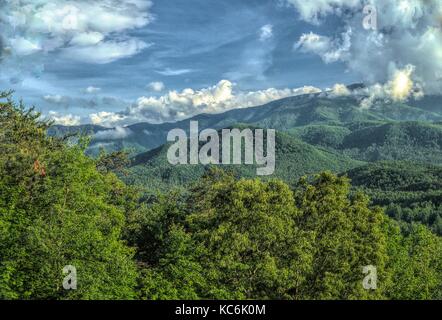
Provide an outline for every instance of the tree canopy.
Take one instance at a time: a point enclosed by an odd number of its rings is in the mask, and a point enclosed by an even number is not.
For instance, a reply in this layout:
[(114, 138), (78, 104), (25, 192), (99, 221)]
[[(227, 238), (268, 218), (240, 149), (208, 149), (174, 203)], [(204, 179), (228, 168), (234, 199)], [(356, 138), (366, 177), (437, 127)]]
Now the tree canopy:
[[(406, 228), (387, 216), (381, 208), (372, 206), (368, 197), (363, 192), (352, 192), (349, 178), (327, 172), (321, 173), (312, 178), (303, 178), (293, 187), (280, 180), (241, 179), (221, 169), (209, 169), (194, 185), (153, 195), (148, 195), (122, 182), (113, 171), (123, 172), (128, 161), (125, 153), (103, 154), (94, 159), (85, 155), (87, 140), (79, 136), (75, 141), (46, 136), (49, 123), (42, 120), (38, 113), (12, 101), (8, 92), (0, 95), (0, 299), (329, 299), (442, 299), (442, 240), (424, 225), (411, 221)], [(79, 285), (76, 290), (66, 290), (63, 286), (65, 266), (75, 266)], [(377, 289), (362, 286), (367, 265), (376, 268)]]

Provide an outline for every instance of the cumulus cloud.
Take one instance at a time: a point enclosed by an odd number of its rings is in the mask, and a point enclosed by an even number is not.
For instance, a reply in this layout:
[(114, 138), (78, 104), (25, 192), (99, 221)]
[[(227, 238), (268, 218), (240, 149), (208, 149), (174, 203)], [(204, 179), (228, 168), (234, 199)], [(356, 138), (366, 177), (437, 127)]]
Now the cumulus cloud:
[(180, 120), (202, 113), (218, 113), (237, 108), (242, 108), (261, 105), (269, 102), (287, 97), (296, 95), (318, 93), (322, 91), (318, 88), (307, 86), (301, 88), (291, 89), (278, 89), (272, 88), (256, 91), (234, 91), (234, 84), (227, 80), (222, 80), (217, 85), (199, 90), (188, 88), (180, 92), (176, 91), (170, 91), (165, 95), (158, 97), (141, 97), (124, 111), (119, 113), (107, 112), (103, 112), (95, 113), (90, 115), (91, 121), (95, 124), (110, 126), (146, 121), (152, 123), (157, 123)]
[(99, 131), (94, 134), (93, 137), (94, 140), (117, 140), (126, 138), (132, 134), (132, 132), (130, 129), (119, 126), (118, 126), (113, 129)]
[(106, 127), (111, 127), (119, 123), (123, 123), (126, 118), (127, 117), (122, 114), (115, 113), (113, 112), (101, 111), (99, 112), (90, 114), (89, 117), (92, 124), (105, 126)]
[(97, 93), (101, 91), (101, 88), (96, 87), (92, 86), (87, 87), (84, 91), (84, 92), (88, 94), (93, 94)]
[(303, 20), (317, 24), (320, 22), (320, 18), (330, 14), (342, 15), (344, 9), (351, 8), (357, 8), (360, 4), (361, 0), (317, 0), (313, 1), (297, 0), (286, 0), (291, 4), (295, 6), (300, 16)]
[(262, 26), (260, 30), (260, 41), (264, 42), (265, 41), (273, 37), (273, 25), (269, 24), (265, 24), (267, 25)]
[(370, 108), (378, 101), (385, 101), (404, 102), (410, 98), (417, 99), (423, 98), (424, 94), (422, 86), (413, 82), (412, 76), (415, 69), (413, 65), (408, 65), (403, 69), (396, 69), (391, 71), (391, 80), (384, 84), (377, 83), (362, 89), (356, 90), (354, 94), (362, 97), (361, 104), (361, 108), (366, 109)]
[(165, 88), (165, 86), (163, 82), (152, 82), (147, 85), (147, 87), (148, 89), (156, 92), (160, 92), (164, 90)]
[(104, 40), (104, 36), (102, 33), (98, 32), (85, 32), (76, 35), (70, 40), (69, 44), (73, 46), (88, 46), (95, 45), (99, 43)]
[[(149, 45), (130, 35), (131, 30), (143, 27), (152, 21), (152, 16), (148, 13), (151, 6), (151, 0), (127, 0), (123, 1), (115, 0), (61, 0), (47, 1), (25, 0), (15, 0), (13, 1), (0, 1), (0, 61), (4, 64), (8, 62), (14, 65), (14, 61), (20, 61), (22, 65), (25, 57), (29, 57), (29, 65), (23, 66), (24, 70), (37, 61), (35, 56), (51, 52), (55, 54), (59, 53), (64, 57), (90, 63), (107, 63), (136, 54)], [(15, 65), (16, 70), (19, 65)]]
[(97, 142), (88, 146), (89, 149), (100, 149), (110, 147), (114, 145), (114, 142)]
[(299, 40), (295, 45), (295, 49), (299, 50), (303, 52), (313, 53), (319, 55), (325, 63), (330, 63), (334, 62), (348, 58), (349, 52), (351, 45), (351, 38), (352, 30), (349, 28), (347, 31), (341, 34), (342, 38), (338, 40), (316, 34), (312, 32), (302, 35)]
[(71, 114), (61, 115), (58, 112), (54, 111), (50, 111), (48, 115), (49, 120), (53, 121), (55, 123), (53, 124), (68, 126), (72, 126), (79, 125), (81, 120), (80, 116), (76, 116)]
[(347, 96), (351, 95), (351, 92), (346, 85), (342, 84), (335, 84), (331, 90), (331, 94), (334, 96)]
[[(317, 54), (327, 63), (338, 61), (344, 62), (349, 69), (361, 75), (368, 84), (373, 85), (378, 83), (382, 85), (394, 80), (396, 70), (404, 70), (409, 65), (414, 67), (409, 76), (414, 85), (410, 92), (420, 88), (427, 93), (441, 93), (442, 86), (442, 1), (438, 0), (373, 0), (369, 1), (361, 0), (321, 0), (315, 1), (293, 0), (285, 0), (295, 8), (301, 19), (314, 24), (321, 23), (326, 16), (331, 15), (339, 16), (344, 25), (344, 33), (337, 33), (333, 36), (326, 36), (309, 33), (303, 35), (295, 45), (298, 50)], [(363, 25), (365, 15), (362, 9), (368, 4), (373, 5), (377, 12), (377, 30), (366, 30)]]

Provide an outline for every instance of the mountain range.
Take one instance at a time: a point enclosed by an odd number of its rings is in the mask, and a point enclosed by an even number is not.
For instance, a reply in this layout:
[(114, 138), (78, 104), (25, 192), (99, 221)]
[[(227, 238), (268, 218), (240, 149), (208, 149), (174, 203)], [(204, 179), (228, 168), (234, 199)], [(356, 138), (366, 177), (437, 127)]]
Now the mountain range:
[(103, 147), (107, 150), (119, 150), (123, 148), (130, 148), (134, 154), (153, 149), (160, 146), (166, 142), (167, 133), (174, 128), (189, 130), (189, 121), (198, 121), (200, 130), (208, 128), (220, 129), (239, 124), (246, 124), (252, 126), (286, 131), (295, 128), (314, 125), (326, 125), (334, 127), (347, 126), (351, 123), (357, 123), (361, 127), (389, 122), (406, 121), (442, 122), (442, 97), (434, 96), (429, 96), (419, 100), (414, 100), (409, 103), (387, 102), (376, 104), (369, 109), (361, 109), (360, 104), (360, 99), (352, 96), (336, 97), (328, 97), (321, 94), (310, 94), (286, 98), (269, 103), (262, 106), (235, 109), (219, 114), (200, 114), (191, 118), (173, 123), (163, 123), (159, 124), (141, 123), (130, 125), (124, 128), (106, 128), (95, 125), (86, 125), (69, 127), (63, 126), (53, 126), (50, 130), (50, 134), (61, 135), (72, 132), (81, 132), (92, 135), (90, 150)]
[[(191, 118), (173, 123), (152, 124), (140, 123), (124, 127), (108, 128), (92, 125), (86, 125), (74, 127), (54, 126), (50, 128), (49, 134), (61, 136), (78, 132), (92, 136), (87, 153), (97, 155), (102, 148), (108, 152), (127, 150), (131, 158), (128, 166), (120, 176), (127, 184), (140, 186), (149, 194), (174, 188), (185, 188), (200, 178), (210, 166), (196, 165), (185, 165), (173, 166), (167, 162), (167, 152), (169, 145), (166, 140), (167, 132), (178, 127), (188, 132), (190, 121), (198, 121), (199, 129), (213, 128), (219, 130), (225, 128), (260, 128), (276, 130), (276, 167), (274, 175), (260, 179), (280, 178), (294, 187), (302, 176), (310, 176), (325, 170), (348, 176), (352, 181), (354, 192), (362, 190), (371, 197), (373, 205), (385, 206), (386, 213), (407, 226), (409, 222), (416, 221), (425, 223), (435, 232), (442, 235), (442, 179), (442, 96), (428, 96), (421, 99), (404, 102), (383, 101), (375, 103), (368, 109), (361, 108), (360, 98), (351, 95), (338, 97), (313, 94), (286, 98), (260, 106), (233, 110), (218, 114), (201, 114)], [(228, 170), (238, 177), (256, 178), (256, 167), (248, 165), (222, 165), (223, 169)]]

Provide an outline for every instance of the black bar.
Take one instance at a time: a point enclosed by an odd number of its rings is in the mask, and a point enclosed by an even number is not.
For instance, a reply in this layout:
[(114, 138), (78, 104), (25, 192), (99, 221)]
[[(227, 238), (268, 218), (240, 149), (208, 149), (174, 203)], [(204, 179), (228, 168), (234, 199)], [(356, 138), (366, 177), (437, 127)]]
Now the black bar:
[(422, 316), (424, 312), (434, 312), (442, 306), (441, 301), (254, 301), (232, 301), (227, 301), (0, 301), (0, 308), (2, 313), (7, 310), (16, 316), (23, 312), (44, 316), (53, 315), (60, 317), (68, 316), (82, 320), (92, 310), (100, 315), (100, 319), (118, 315), (125, 319), (135, 318), (138, 313), (137, 319), (279, 319), (305, 319), (318, 316), (329, 318), (346, 316), (357, 319), (363, 316), (371, 316), (376, 317), (386, 309), (393, 309), (396, 315), (407, 314), (418, 311)]

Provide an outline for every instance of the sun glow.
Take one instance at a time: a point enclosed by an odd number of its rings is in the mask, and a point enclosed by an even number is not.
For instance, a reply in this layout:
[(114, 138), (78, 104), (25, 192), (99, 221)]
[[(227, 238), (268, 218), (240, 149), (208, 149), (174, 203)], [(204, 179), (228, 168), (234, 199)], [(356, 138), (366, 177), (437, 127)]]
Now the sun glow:
[(413, 80), (412, 82), (411, 76), (413, 72), (413, 66), (408, 66), (403, 70), (397, 70), (394, 75), (393, 79), (391, 82), (391, 94), (392, 98), (396, 101), (402, 101), (406, 99), (411, 95), (414, 85)]

